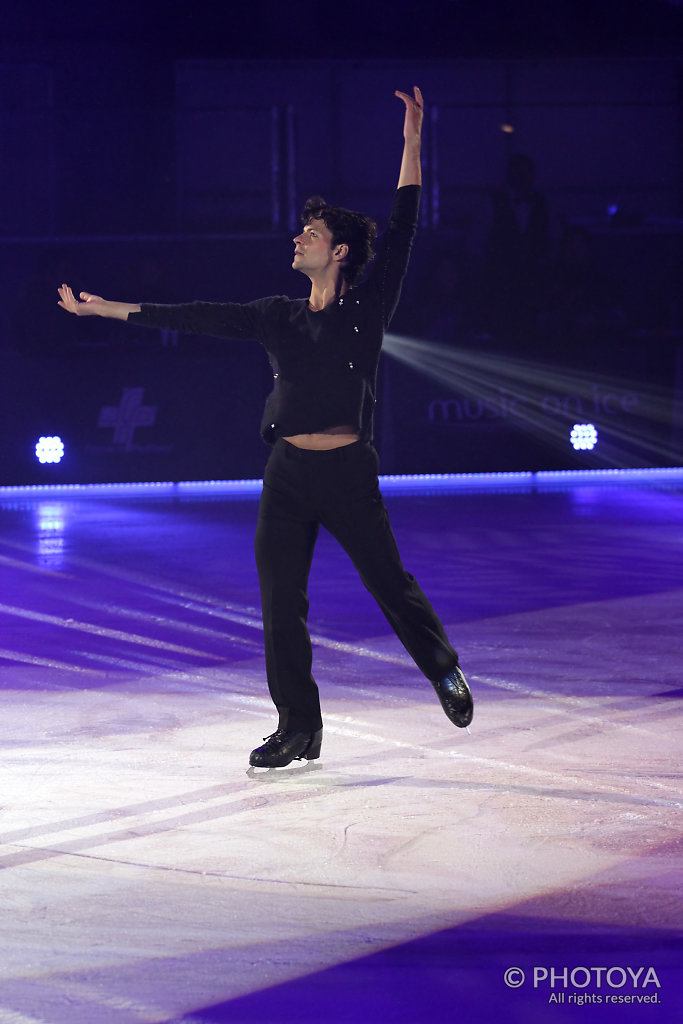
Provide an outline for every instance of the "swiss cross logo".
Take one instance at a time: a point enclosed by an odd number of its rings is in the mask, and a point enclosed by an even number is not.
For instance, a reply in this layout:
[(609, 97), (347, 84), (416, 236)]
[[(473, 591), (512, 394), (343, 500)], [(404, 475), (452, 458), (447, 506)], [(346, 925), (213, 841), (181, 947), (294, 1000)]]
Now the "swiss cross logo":
[(118, 406), (106, 406), (101, 408), (98, 423), (99, 427), (113, 428), (112, 444), (121, 445), (126, 451), (130, 451), (133, 445), (134, 434), (137, 427), (147, 427), (153, 425), (156, 418), (157, 406), (143, 405), (144, 387), (123, 388), (121, 400)]

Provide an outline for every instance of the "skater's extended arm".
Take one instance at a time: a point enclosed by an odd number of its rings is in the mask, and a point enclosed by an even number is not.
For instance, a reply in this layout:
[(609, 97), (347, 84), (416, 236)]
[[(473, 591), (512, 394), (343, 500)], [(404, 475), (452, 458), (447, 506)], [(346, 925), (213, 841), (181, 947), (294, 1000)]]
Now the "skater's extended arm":
[(59, 306), (78, 316), (96, 315), (127, 321), (135, 326), (175, 330), (185, 333), (227, 338), (254, 338), (264, 341), (265, 324), (267, 319), (277, 315), (277, 309), (287, 302), (286, 297), (270, 296), (247, 303), (220, 303), (199, 301), (177, 304), (137, 304), (108, 301), (99, 296), (84, 292), (80, 292), (81, 302), (75, 298), (70, 287), (65, 284), (58, 289), (60, 296)]
[(58, 305), (67, 311), (78, 316), (96, 315), (101, 317), (127, 320), (129, 313), (141, 311), (140, 305), (106, 300), (99, 296), (84, 292), (80, 293), (80, 301), (74, 296), (71, 288), (67, 284), (63, 284), (58, 290), (60, 297)]
[(421, 185), (422, 181), (420, 156), (421, 146), (421, 135), (424, 105), (420, 89), (416, 85), (413, 90), (414, 96), (396, 90), (395, 95), (403, 101), (405, 105), (404, 136), (404, 146), (398, 185), (399, 188), (409, 185)]
[(423, 114), (423, 100), (420, 88), (414, 87), (412, 96), (397, 90), (395, 94), (405, 104), (404, 133), (404, 144), (398, 185), (389, 222), (381, 240), (376, 259), (366, 283), (370, 289), (374, 290), (381, 305), (383, 326), (387, 330), (399, 299), (403, 280), (407, 267), (413, 239), (417, 226), (421, 187), (421, 170), (420, 157)]

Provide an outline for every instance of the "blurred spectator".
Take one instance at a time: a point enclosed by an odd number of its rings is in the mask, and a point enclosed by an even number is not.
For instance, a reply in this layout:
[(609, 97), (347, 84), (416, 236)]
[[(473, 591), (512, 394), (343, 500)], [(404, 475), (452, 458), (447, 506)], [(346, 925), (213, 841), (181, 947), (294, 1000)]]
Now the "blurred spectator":
[(516, 346), (533, 347), (536, 337), (537, 318), (541, 303), (543, 275), (550, 246), (549, 218), (546, 197), (535, 185), (535, 163), (529, 155), (519, 153), (510, 157), (507, 167), (505, 185), (492, 194), (492, 223), (487, 244), (485, 267), (483, 325), (504, 341), (513, 342)]
[[(173, 302), (176, 293), (168, 278), (168, 269), (165, 263), (153, 252), (143, 250), (133, 263), (132, 268), (120, 285), (122, 294), (137, 294), (146, 297), (146, 301), (162, 304)], [(150, 347), (177, 348), (180, 342), (179, 332), (166, 329), (151, 331), (147, 328), (127, 325), (125, 329), (126, 343), (128, 347), (137, 346)]]
[(558, 246), (557, 255), (549, 270), (545, 307), (541, 316), (541, 332), (546, 349), (550, 347), (565, 350), (569, 345), (576, 353), (598, 355), (601, 348), (605, 352), (627, 329), (627, 320), (617, 282), (598, 264), (593, 251), (592, 237), (584, 227), (570, 224), (565, 230)]
[(440, 248), (431, 255), (410, 294), (413, 301), (406, 302), (406, 313), (400, 320), (401, 329), (417, 337), (450, 345), (462, 344), (472, 333), (472, 320), (473, 314), (471, 300), (473, 289), (471, 263), (466, 254), (451, 249)]

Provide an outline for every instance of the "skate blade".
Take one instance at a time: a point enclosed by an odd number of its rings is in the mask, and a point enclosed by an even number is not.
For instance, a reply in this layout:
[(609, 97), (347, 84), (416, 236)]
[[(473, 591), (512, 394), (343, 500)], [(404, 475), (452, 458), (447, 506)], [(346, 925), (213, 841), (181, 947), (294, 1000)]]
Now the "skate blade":
[(246, 772), (248, 778), (262, 782), (272, 782), (298, 776), (316, 771), (321, 770), (323, 766), (319, 759), (315, 761), (307, 761), (300, 764), (281, 767), (272, 767), (262, 768), (254, 766), (249, 766)]

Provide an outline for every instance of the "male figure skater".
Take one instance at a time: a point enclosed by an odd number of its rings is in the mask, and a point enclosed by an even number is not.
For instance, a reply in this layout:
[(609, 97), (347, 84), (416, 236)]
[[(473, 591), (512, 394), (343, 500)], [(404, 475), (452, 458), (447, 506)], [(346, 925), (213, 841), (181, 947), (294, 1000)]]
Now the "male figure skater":
[(303, 230), (295, 237), (292, 267), (310, 279), (309, 299), (273, 296), (245, 304), (196, 302), (177, 305), (145, 305), (111, 302), (84, 292), (79, 303), (67, 285), (61, 285), (59, 306), (77, 315), (98, 315), (156, 327), (217, 336), (257, 338), (264, 345), (273, 368), (274, 387), (266, 402), (260, 433), (272, 447), (264, 475), (255, 546), (262, 605), (268, 687), (279, 716), (277, 730), (249, 755), (251, 767), (284, 767), (296, 759), (314, 760), (320, 756), (323, 729), (318, 690), (312, 674), (312, 649), (307, 627), (309, 574), (319, 526), (323, 524), (349, 554), (364, 583), (419, 668), (432, 683), (448, 718), (458, 727), (467, 727), (474, 713), (471, 693), (438, 617), (415, 580), (402, 564), (378, 485), (378, 457), (371, 443), (377, 368), (383, 336), (398, 302), (416, 227), (421, 185), (420, 151), (424, 100), (417, 86), (413, 95), (395, 92), (405, 105), (403, 156), (392, 215), (371, 273), (363, 283), (356, 284), (371, 257), (376, 227), (366, 215), (328, 205), (317, 196), (307, 202), (303, 216)]

